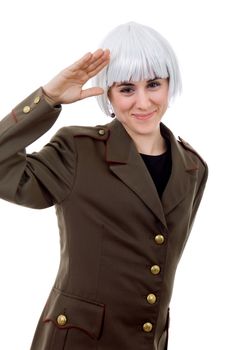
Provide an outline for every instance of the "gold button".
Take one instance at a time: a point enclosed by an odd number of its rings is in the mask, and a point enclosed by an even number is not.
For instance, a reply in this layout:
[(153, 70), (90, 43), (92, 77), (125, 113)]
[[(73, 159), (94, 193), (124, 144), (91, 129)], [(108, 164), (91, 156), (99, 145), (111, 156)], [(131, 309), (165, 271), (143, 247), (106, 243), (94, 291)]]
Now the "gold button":
[(156, 244), (160, 245), (164, 243), (165, 239), (163, 235), (159, 234), (155, 236), (155, 240)]
[(36, 104), (38, 104), (40, 101), (40, 96), (36, 96), (38, 97), (35, 97), (34, 102)]
[(25, 106), (23, 109), (23, 111), (25, 114), (29, 113), (31, 109), (30, 106)]
[(151, 293), (152, 294), (148, 294), (147, 299), (148, 303), (150, 304), (154, 304), (155, 303), (157, 298), (156, 297), (155, 295)]
[(99, 129), (98, 131), (99, 135), (103, 136), (105, 134), (105, 130), (103, 129)]
[(160, 267), (157, 265), (153, 265), (152, 267), (151, 265), (151, 270), (152, 274), (156, 275), (160, 273)]
[(153, 327), (151, 323), (150, 322), (146, 322), (143, 326), (143, 327), (144, 332), (151, 332), (151, 331)]
[(67, 323), (67, 317), (64, 315), (62, 314), (57, 317), (57, 321), (58, 325), (63, 326)]

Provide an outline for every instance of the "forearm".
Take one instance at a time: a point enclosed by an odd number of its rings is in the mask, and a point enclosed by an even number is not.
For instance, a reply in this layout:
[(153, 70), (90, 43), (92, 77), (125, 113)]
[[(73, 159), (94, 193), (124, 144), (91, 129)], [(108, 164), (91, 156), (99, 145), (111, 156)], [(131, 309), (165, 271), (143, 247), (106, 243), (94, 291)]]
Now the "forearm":
[(41, 87), (14, 108), (10, 114), (0, 121), (0, 162), (8, 158), (17, 152), (22, 150), (37, 139), (49, 129), (54, 124), (60, 113), (62, 107), (54, 107), (49, 104), (45, 98)]
[[(16, 202), (16, 194), (20, 185), (20, 183), (25, 175), (25, 170), (27, 166), (27, 161), (25, 148), (37, 139), (49, 129), (55, 122), (61, 110), (59, 107), (54, 108), (46, 101), (41, 88), (40, 88), (15, 107), (10, 114), (5, 117), (0, 123), (0, 197), (9, 201)], [(38, 202), (42, 202), (44, 199), (42, 194), (37, 193), (36, 186), (34, 186), (33, 189), (37, 198)], [(51, 205), (51, 203), (43, 205)], [(33, 178), (31, 181), (35, 181)]]

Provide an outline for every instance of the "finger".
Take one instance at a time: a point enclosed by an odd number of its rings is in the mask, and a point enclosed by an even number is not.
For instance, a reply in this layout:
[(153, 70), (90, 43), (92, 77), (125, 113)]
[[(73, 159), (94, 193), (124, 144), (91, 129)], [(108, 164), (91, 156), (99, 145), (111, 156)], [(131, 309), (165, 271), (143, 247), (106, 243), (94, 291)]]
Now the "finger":
[(92, 59), (91, 57), (90, 63), (91, 63), (99, 59), (101, 59), (109, 56), (110, 54), (110, 50), (108, 49), (100, 49), (96, 50), (92, 55)]
[(102, 62), (102, 60), (104, 60), (108, 57), (109, 57), (110, 52), (108, 49), (104, 50), (103, 49), (99, 49), (92, 53), (88, 53), (85, 55), (79, 60), (74, 63), (71, 67), (72, 71), (75, 71), (79, 69), (84, 69), (84, 70), (88, 69), (89, 66), (93, 64), (97, 64), (98, 66), (98, 62)]
[(86, 72), (87, 72), (88, 76), (92, 76), (94, 73), (94, 76), (98, 72), (104, 68), (102, 67), (104, 67), (109, 64), (109, 60), (105, 60), (105, 61), (98, 62), (98, 64), (94, 64), (88, 68)]
[(108, 63), (110, 59), (110, 53), (108, 50), (107, 52), (103, 52), (105, 53), (100, 57), (93, 61), (94, 60), (90, 60), (88, 67), (86, 69), (87, 73), (92, 71), (97, 67), (103, 63)]
[(103, 62), (96, 67), (93, 67), (93, 69), (87, 73), (89, 78), (91, 78), (97, 74), (105, 67), (109, 64), (109, 60), (107, 60)]
[(111, 51), (107, 50), (102, 57), (101, 57), (94, 62), (89, 65), (86, 69), (86, 72), (90, 78), (91, 77), (94, 75), (95, 75), (101, 70), (108, 64), (109, 64), (110, 58), (110, 52)]
[(87, 88), (89, 89), (82, 90), (81, 95), (81, 99), (83, 99), (94, 96), (102, 95), (104, 93), (104, 89), (103, 89), (99, 87), (93, 87), (91, 88)]
[(79, 67), (84, 66), (87, 64), (88, 65), (91, 58), (92, 58), (92, 54), (93, 53), (89, 52), (87, 53), (82, 57), (78, 60), (76, 61), (68, 67), (66, 68), (68, 69), (72, 71), (74, 71), (78, 69), (76, 68), (81, 68)]

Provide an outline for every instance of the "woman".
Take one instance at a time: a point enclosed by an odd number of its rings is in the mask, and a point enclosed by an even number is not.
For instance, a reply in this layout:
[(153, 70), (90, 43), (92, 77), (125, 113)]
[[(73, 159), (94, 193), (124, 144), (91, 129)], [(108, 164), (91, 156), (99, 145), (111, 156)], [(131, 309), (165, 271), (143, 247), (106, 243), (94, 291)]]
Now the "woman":
[[(18, 204), (34, 208), (44, 208), (55, 205), (58, 219), (61, 243), (61, 263), (55, 283), (42, 314), (30, 350), (94, 350), (133, 350), (167, 350), (169, 315), (169, 307), (176, 268), (188, 237), (203, 193), (207, 177), (207, 165), (192, 147), (181, 139), (177, 140), (172, 133), (161, 121), (171, 99), (180, 91), (181, 83), (178, 65), (173, 50), (165, 39), (151, 28), (131, 22), (116, 28), (107, 36), (102, 45), (103, 49), (87, 54), (75, 63), (64, 70), (42, 88), (37, 90), (15, 108), (0, 124), (0, 193), (2, 198)], [(74, 102), (92, 96), (97, 96), (100, 106), (106, 114), (114, 118), (109, 124), (93, 127), (63, 127), (40, 152), (26, 155), (25, 148), (50, 128), (56, 120), (61, 110), (61, 104)], [(97, 85), (85, 90), (82, 86), (93, 76)]]

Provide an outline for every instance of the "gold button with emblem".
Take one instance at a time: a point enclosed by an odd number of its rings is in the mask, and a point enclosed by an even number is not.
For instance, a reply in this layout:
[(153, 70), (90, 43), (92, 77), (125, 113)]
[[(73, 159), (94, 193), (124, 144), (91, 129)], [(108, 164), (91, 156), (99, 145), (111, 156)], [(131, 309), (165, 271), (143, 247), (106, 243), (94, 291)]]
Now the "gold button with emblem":
[(36, 96), (34, 100), (34, 103), (37, 104), (39, 103), (41, 98), (39, 97), (41, 96)]
[(103, 129), (99, 129), (98, 132), (99, 135), (101, 136), (105, 135), (105, 130)]
[(165, 239), (163, 235), (161, 234), (157, 234), (154, 239), (155, 239), (156, 244), (160, 245), (164, 243)]
[(148, 332), (147, 333), (152, 331), (153, 325), (149, 322), (147, 322), (143, 324), (143, 328), (144, 332)]
[(67, 322), (67, 317), (65, 315), (61, 314), (57, 317), (57, 322), (59, 326), (64, 326)]
[(27, 114), (28, 113), (29, 113), (31, 109), (30, 106), (25, 106), (23, 109), (23, 113)]
[(152, 274), (156, 275), (160, 273), (160, 267), (157, 265), (153, 265), (152, 267), (151, 265), (151, 270)]
[(147, 300), (149, 304), (154, 304), (156, 302), (156, 298), (157, 299), (155, 294), (151, 293), (147, 295)]

